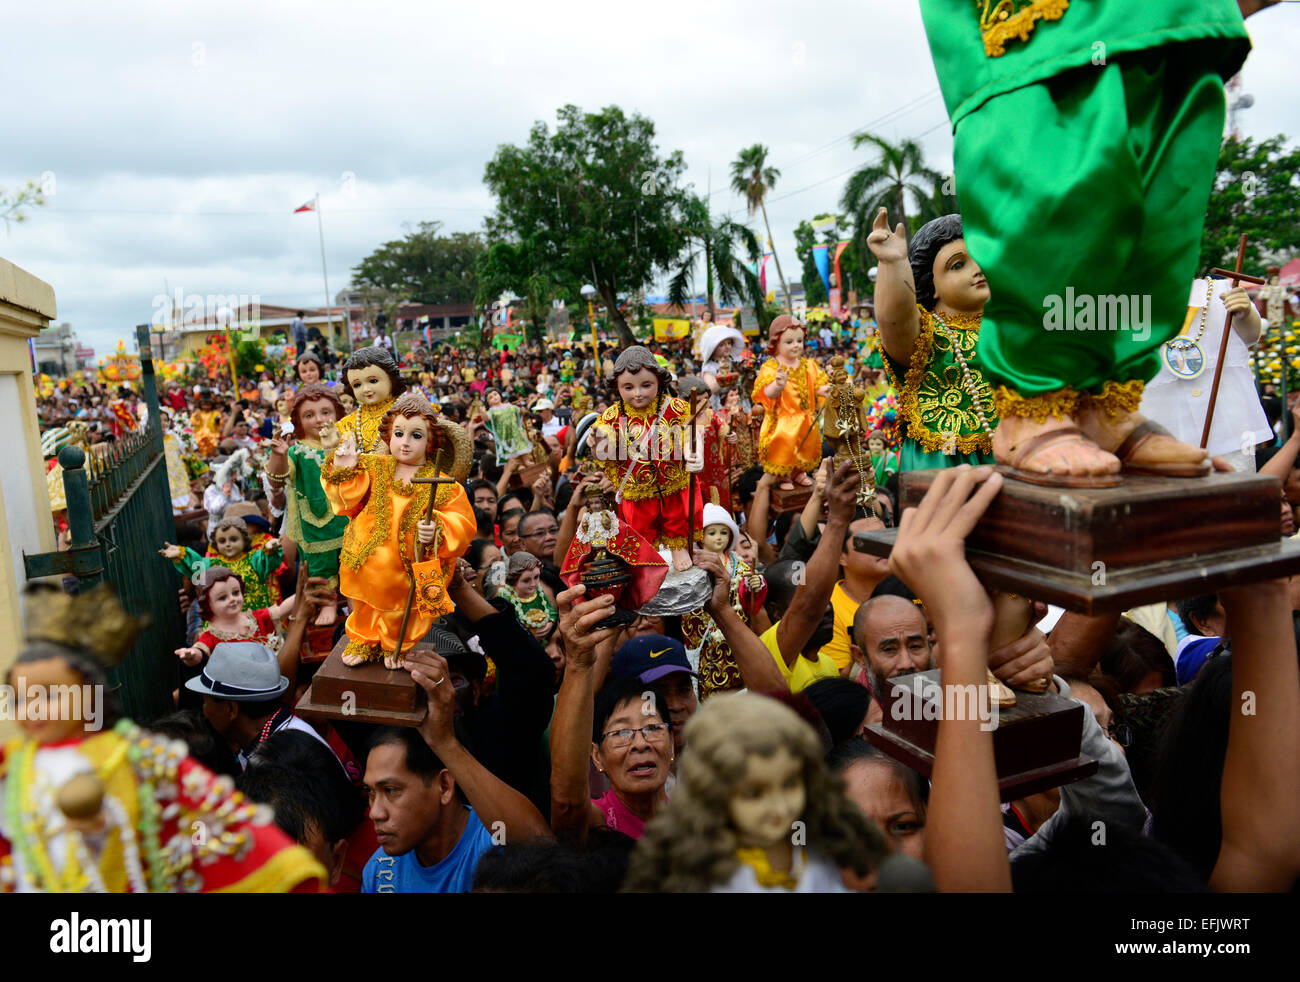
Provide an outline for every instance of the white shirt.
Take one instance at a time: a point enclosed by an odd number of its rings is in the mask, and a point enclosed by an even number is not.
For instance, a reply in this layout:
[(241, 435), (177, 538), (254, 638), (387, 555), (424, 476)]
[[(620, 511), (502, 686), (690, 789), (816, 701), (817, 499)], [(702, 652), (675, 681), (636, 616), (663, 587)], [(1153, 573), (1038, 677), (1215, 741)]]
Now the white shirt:
[[(1231, 289), (1229, 280), (1214, 280), (1213, 298), (1205, 320), (1205, 329), (1198, 342), (1204, 357), (1204, 368), (1196, 378), (1179, 378), (1162, 362), (1159, 373), (1146, 385), (1140, 409), (1142, 414), (1164, 426), (1179, 440), (1199, 446), (1203, 430), (1227, 313), (1221, 297)], [(1253, 449), (1253, 445), (1270, 443), (1275, 438), (1259, 400), (1250, 365), (1250, 350), (1234, 329), (1229, 339), (1207, 448), (1211, 455), (1229, 454)], [(1188, 338), (1195, 339), (1200, 329), (1200, 311), (1206, 306), (1207, 280), (1198, 278), (1192, 285), (1188, 306), (1198, 309), (1186, 334)]]

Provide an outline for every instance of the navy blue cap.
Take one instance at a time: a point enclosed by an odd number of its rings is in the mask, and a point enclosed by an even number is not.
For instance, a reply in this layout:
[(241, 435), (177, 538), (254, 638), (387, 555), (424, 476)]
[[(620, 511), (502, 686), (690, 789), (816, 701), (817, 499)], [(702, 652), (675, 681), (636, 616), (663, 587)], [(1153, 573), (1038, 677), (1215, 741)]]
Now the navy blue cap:
[(699, 677), (692, 669), (682, 643), (664, 635), (652, 634), (635, 637), (624, 643), (614, 654), (610, 670), (612, 679), (619, 680), (635, 676), (643, 682), (651, 682), (675, 672), (684, 672)]

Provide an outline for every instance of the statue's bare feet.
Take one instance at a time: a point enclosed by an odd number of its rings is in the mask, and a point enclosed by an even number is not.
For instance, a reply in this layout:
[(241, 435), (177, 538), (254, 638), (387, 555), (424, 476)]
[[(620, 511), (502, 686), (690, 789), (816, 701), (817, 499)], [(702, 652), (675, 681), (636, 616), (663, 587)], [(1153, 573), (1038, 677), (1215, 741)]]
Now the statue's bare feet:
[(796, 490), (793, 482), (789, 480), (785, 480), (780, 483), (779, 490), (788, 492)]
[(315, 626), (325, 627), (334, 625), (337, 621), (338, 611), (336, 606), (332, 604), (328, 604), (320, 608), (313, 622)]
[(400, 656), (394, 653), (385, 653), (383, 661), (386, 668), (392, 670), (396, 670), (402, 668), (404, 664), (404, 659)]
[(690, 554), (687, 549), (672, 549), (673, 565), (674, 570), (681, 571), (689, 569), (694, 565)]
[(1100, 448), (1085, 435), (1071, 418), (1053, 419), (1040, 423), (1026, 417), (1007, 416), (1001, 420), (993, 436), (994, 459), (1016, 479), (1048, 486), (1075, 487), (1106, 487), (1120, 484), (1120, 462), (1114, 455)]
[(1096, 443), (1117, 456), (1125, 473), (1177, 477), (1195, 477), (1207, 475), (1213, 468), (1207, 451), (1176, 439), (1162, 427), (1136, 412), (1112, 416), (1092, 405), (1082, 406), (1078, 418), (1081, 429)]
[(813, 479), (805, 472), (800, 472), (793, 478), (796, 484), (801, 487), (811, 487), (814, 483)]
[(350, 641), (341, 656), (341, 661), (345, 666), (354, 667), (364, 664), (370, 660), (373, 654), (372, 646), (357, 642)]

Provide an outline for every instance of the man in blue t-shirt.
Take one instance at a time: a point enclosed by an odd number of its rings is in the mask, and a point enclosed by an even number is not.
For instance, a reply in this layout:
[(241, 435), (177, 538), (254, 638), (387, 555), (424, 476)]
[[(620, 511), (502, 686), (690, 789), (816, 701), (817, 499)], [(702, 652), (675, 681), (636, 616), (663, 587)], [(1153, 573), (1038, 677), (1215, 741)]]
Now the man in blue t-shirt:
[(429, 645), (419, 644), (405, 654), (405, 667), (426, 694), (429, 712), (420, 728), (382, 727), (371, 738), (365, 766), (364, 786), (369, 798), (369, 812), (380, 847), (365, 865), (362, 893), (470, 892), (479, 858), (495, 845), (551, 836), (546, 820), (524, 796), (491, 774), (456, 738), (453, 728), (456, 695), (446, 660)]
[(380, 846), (363, 870), (363, 893), (433, 893), (470, 892), (478, 858), (495, 844), (491, 835), (471, 808), (462, 802), (453, 778), (414, 728), (387, 728), (378, 732), (367, 756), (364, 784), (371, 798), (370, 814)]

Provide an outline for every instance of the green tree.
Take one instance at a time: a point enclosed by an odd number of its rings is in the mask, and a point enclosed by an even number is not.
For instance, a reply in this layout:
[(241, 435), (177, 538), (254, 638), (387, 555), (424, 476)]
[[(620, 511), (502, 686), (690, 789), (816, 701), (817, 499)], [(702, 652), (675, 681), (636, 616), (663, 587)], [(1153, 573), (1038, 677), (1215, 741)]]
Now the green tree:
[(756, 273), (749, 267), (748, 261), (761, 256), (759, 243), (750, 229), (728, 218), (715, 219), (710, 215), (707, 202), (696, 195), (688, 195), (684, 205), (684, 229), (688, 245), (677, 263), (677, 268), (669, 283), (668, 302), (684, 306), (693, 292), (696, 263), (703, 263), (706, 282), (706, 301), (713, 322), (717, 319), (715, 296), (725, 304), (744, 302), (761, 311), (763, 298)]
[[(854, 148), (871, 147), (878, 151), (877, 159), (854, 172), (848, 180), (840, 202), (841, 208), (849, 214), (864, 246), (879, 207), (888, 208), (891, 225), (901, 222), (910, 230), (906, 203), (907, 193), (911, 194), (916, 204), (916, 211), (921, 223), (956, 209), (955, 197), (944, 192), (952, 189), (950, 184), (946, 189), (944, 177), (924, 164), (921, 146), (910, 139), (893, 144), (874, 134), (860, 133), (853, 137)], [(945, 202), (950, 199), (953, 207), (936, 206), (936, 201)]]
[(528, 293), (527, 278), (540, 273), (573, 310), (581, 303), (580, 287), (588, 282), (596, 288), (611, 319), (611, 327), (626, 344), (635, 340), (619, 304), (619, 295), (630, 295), (650, 284), (657, 270), (667, 271), (685, 246), (682, 217), (685, 191), (678, 185), (685, 166), (680, 150), (661, 157), (654, 141), (654, 123), (640, 114), (627, 115), (616, 105), (588, 114), (570, 104), (558, 110), (554, 133), (542, 120), (535, 123), (524, 146), (502, 145), (486, 167), (484, 181), (497, 199), (496, 211), (485, 221), (491, 246), (507, 245), (511, 251), (483, 261), (481, 269), (497, 283), (523, 295)]
[(476, 288), (475, 272), (477, 261), (485, 246), (478, 232), (441, 234), (442, 222), (424, 220), (402, 238), (385, 243), (354, 267), (354, 281), (359, 288), (371, 287), (396, 294), (399, 299), (428, 304), (467, 303), (474, 299)]
[(1198, 264), (1198, 274), (1203, 275), (1216, 266), (1229, 269), (1234, 268), (1240, 233), (1249, 236), (1242, 272), (1262, 276), (1268, 266), (1283, 264), (1295, 254), (1300, 238), (1300, 149), (1286, 148), (1287, 136), (1279, 136), (1258, 142), (1228, 138), (1221, 147), (1213, 192), (1209, 202)]
[(745, 197), (748, 211), (751, 216), (757, 211), (761, 211), (768, 240), (772, 244), (773, 256), (786, 301), (788, 311), (793, 312), (792, 301), (775, 246), (765, 206), (766, 198), (780, 176), (780, 171), (766, 164), (768, 148), (760, 144), (755, 144), (740, 151), (736, 159), (731, 165), (731, 185), (734, 192)]

